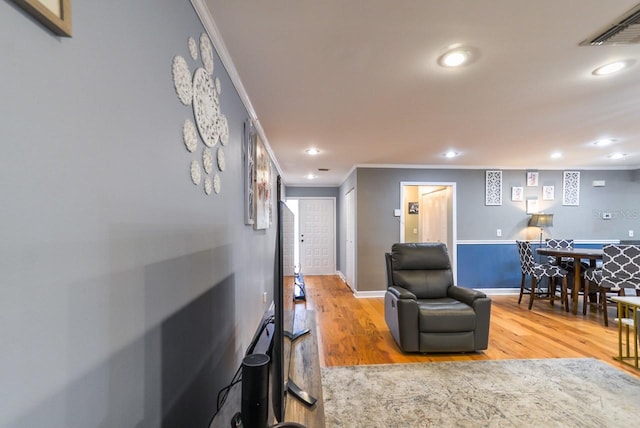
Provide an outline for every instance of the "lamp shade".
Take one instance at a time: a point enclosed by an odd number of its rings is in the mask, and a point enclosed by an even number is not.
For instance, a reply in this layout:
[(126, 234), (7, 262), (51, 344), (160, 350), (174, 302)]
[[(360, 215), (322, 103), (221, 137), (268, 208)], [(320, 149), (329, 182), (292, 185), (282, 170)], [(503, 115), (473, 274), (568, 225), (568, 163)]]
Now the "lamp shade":
[(545, 214), (541, 213), (539, 214), (533, 214), (529, 221), (528, 226), (539, 227), (548, 227), (553, 226), (553, 214)]

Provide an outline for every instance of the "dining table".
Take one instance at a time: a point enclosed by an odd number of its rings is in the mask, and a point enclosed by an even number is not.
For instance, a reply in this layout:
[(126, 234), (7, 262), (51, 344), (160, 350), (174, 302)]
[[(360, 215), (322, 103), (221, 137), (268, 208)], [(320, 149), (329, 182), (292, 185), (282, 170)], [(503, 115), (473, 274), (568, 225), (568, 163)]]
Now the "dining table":
[(576, 315), (578, 306), (579, 294), (582, 284), (581, 271), (582, 269), (581, 262), (586, 259), (589, 263), (590, 267), (595, 267), (597, 260), (602, 260), (603, 256), (603, 249), (583, 248), (561, 248), (541, 247), (535, 250), (540, 255), (555, 257), (558, 265), (559, 265), (563, 258), (569, 258), (573, 260), (574, 264), (574, 282), (572, 290), (572, 313)]

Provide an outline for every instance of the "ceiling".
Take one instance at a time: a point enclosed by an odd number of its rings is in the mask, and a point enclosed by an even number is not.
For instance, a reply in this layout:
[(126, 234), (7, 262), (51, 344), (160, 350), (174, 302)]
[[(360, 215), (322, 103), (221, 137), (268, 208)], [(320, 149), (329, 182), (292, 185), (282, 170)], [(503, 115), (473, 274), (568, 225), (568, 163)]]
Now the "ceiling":
[[(601, 32), (637, 5), (638, 0), (545, 0), (525, 1), (503, 0), (241, 0), (203, 0), (226, 49), (226, 66), (253, 111), (287, 185), (332, 186), (341, 184), (354, 166), (391, 166), (444, 168), (561, 169), (635, 169), (640, 167), (640, 45), (579, 46), (583, 41)], [(439, 67), (437, 58), (455, 43), (476, 48), (478, 55), (473, 63), (457, 69)], [(618, 59), (637, 59), (636, 65), (615, 75), (594, 76), (593, 69)], [(593, 143), (604, 136), (616, 140), (609, 147), (599, 148)], [(320, 149), (320, 154), (311, 157), (303, 152), (311, 145)], [(449, 149), (461, 154), (453, 160), (442, 156)], [(628, 155), (621, 159), (609, 159), (613, 151)], [(549, 158), (553, 151), (563, 152), (560, 159)], [(305, 178), (309, 172), (318, 176), (313, 181)]]

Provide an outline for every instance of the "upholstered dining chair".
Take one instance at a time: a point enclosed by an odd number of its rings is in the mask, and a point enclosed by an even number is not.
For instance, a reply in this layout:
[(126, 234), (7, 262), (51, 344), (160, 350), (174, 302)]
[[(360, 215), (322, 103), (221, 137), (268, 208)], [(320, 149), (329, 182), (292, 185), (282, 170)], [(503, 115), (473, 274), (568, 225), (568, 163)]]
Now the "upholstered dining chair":
[[(556, 279), (561, 279), (562, 283), (560, 293), (560, 299), (566, 311), (569, 311), (569, 306), (567, 288), (567, 271), (558, 266), (552, 265), (548, 263), (536, 263), (532, 250), (531, 245), (528, 241), (516, 241), (519, 255), (522, 276), (518, 304), (520, 304), (524, 294), (530, 294), (530, 299), (528, 308), (532, 309), (534, 300), (537, 298), (548, 297), (552, 306), (556, 297)], [(541, 287), (541, 282), (546, 278), (548, 282), (546, 290)], [(526, 278), (531, 277), (530, 287), (526, 287)]]
[(599, 296), (597, 306), (602, 308), (605, 326), (608, 326), (608, 319), (607, 306), (608, 300), (611, 295), (640, 295), (640, 245), (630, 245), (608, 244), (603, 246), (603, 262), (601, 268), (589, 268), (585, 273), (585, 277), (590, 288), (596, 290)]
[[(555, 249), (562, 248), (573, 248), (574, 244), (574, 239), (545, 239), (546, 247)], [(565, 270), (573, 264), (572, 260), (562, 260), (560, 266)], [(547, 256), (549, 264), (553, 265), (557, 265), (556, 257), (552, 256)]]
[[(567, 283), (568, 281), (568, 287), (571, 291), (573, 293), (572, 285), (574, 284), (573, 277), (575, 273), (574, 259), (562, 258), (559, 266), (568, 272)], [(546, 246), (549, 248), (561, 248), (574, 249), (574, 239), (546, 239)], [(582, 284), (581, 288), (583, 295), (583, 300), (586, 304), (590, 295), (585, 283), (584, 272), (590, 267), (588, 263), (581, 262), (581, 276), (580, 280)], [(552, 265), (558, 265), (556, 257), (552, 256), (548, 256), (548, 263)], [(591, 299), (596, 299), (595, 292), (591, 292)], [(586, 310), (583, 305), (583, 314), (586, 314)]]

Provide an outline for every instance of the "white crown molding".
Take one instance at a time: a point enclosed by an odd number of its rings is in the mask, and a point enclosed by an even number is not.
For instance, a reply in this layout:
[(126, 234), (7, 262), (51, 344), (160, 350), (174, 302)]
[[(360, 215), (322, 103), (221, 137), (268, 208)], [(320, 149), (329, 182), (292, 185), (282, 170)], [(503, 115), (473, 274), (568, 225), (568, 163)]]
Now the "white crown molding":
[(610, 167), (612, 166), (579, 167), (571, 166), (551, 168), (547, 166), (539, 167), (511, 167), (497, 166), (467, 165), (443, 165), (413, 164), (357, 164), (352, 168), (373, 168), (396, 169), (438, 169), (461, 170), (514, 170), (518, 171), (523, 170), (553, 171), (574, 170), (578, 171), (583, 170), (601, 170), (605, 171), (614, 170), (636, 170), (639, 166), (630, 166)]
[(262, 141), (285, 185), (283, 173), (261, 125), (256, 112), (229, 53), (212, 15), (206, 4), (206, 0), (191, 0), (192, 6), (210, 38), (231, 80), (233, 85), (248, 113)]

